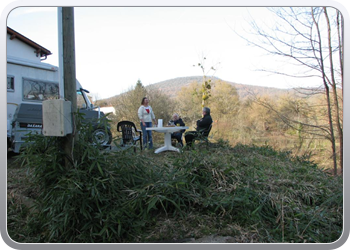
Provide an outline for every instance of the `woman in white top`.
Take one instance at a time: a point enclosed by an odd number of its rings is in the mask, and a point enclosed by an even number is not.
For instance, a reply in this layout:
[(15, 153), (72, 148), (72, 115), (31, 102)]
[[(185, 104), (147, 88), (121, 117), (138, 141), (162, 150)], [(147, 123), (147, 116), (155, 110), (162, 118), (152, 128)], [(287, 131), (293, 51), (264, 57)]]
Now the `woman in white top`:
[(143, 144), (144, 148), (147, 148), (148, 143), (149, 145), (149, 149), (153, 149), (152, 131), (148, 130), (145, 129), (148, 127), (152, 127), (152, 119), (157, 126), (157, 123), (152, 109), (149, 105), (149, 101), (147, 97), (144, 97), (141, 102), (141, 105), (138, 110), (138, 116), (140, 120), (140, 123), (143, 135)]

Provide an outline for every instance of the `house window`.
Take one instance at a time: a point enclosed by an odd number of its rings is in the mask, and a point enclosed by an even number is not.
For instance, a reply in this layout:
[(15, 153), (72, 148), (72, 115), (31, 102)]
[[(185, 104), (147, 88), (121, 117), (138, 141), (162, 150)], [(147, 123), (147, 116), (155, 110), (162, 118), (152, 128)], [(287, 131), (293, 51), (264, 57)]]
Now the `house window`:
[(12, 76), (7, 76), (7, 91), (12, 91), (13, 93), (14, 89), (14, 77)]
[(51, 99), (57, 99), (59, 96), (59, 87), (58, 83), (31, 79), (23, 78), (23, 100), (27, 100), (40, 101)]

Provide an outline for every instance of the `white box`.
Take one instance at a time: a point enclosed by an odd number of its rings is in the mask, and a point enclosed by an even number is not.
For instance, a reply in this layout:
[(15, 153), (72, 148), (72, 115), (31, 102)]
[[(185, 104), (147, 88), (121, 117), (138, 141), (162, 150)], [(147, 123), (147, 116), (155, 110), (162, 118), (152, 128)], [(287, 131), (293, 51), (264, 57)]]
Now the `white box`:
[(62, 137), (72, 133), (72, 110), (70, 101), (66, 101), (62, 99), (56, 99), (50, 100), (43, 101), (42, 105), (43, 121), (43, 134), (46, 136), (57, 136)]

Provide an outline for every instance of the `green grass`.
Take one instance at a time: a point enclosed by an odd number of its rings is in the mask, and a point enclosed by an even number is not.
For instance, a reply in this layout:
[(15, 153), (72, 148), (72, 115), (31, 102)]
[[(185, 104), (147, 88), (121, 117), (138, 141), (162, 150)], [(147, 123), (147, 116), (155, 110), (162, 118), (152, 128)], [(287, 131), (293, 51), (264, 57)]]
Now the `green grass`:
[[(19, 161), (23, 165), (8, 166), (8, 174), (21, 173), (18, 179), (10, 177), (8, 185), (15, 185), (8, 195), (8, 229), (10, 237), (19, 242), (164, 242), (187, 238), (197, 238), (213, 234), (232, 237), (235, 242), (312, 242), (327, 243), (336, 241), (342, 235), (343, 221), (343, 191), (342, 177), (329, 176), (306, 157), (294, 157), (288, 152), (278, 152), (267, 146), (242, 145), (230, 146), (224, 141), (207, 145), (198, 143), (193, 149), (184, 149), (181, 153), (167, 152), (156, 154), (152, 151), (138, 151), (136, 155), (132, 149), (121, 151), (102, 151), (80, 140), (77, 144), (74, 152), (75, 158), (74, 164), (69, 168), (65, 167), (62, 153), (58, 152), (55, 140), (48, 143), (47, 138), (38, 138), (38, 143), (19, 156)], [(16, 197), (29, 196), (34, 206), (31, 210), (28, 205)]]

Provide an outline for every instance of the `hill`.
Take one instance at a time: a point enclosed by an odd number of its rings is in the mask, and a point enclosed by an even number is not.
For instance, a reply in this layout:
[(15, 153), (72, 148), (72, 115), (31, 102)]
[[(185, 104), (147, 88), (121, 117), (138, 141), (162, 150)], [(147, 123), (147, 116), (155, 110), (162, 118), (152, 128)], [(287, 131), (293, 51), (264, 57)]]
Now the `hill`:
[[(181, 88), (189, 86), (193, 82), (202, 82), (202, 76), (192, 76), (188, 77), (179, 77), (162, 81), (160, 82), (151, 84), (146, 86), (146, 89), (152, 90), (152, 89), (161, 91), (167, 95), (171, 98), (175, 98), (177, 94), (181, 89)], [(215, 77), (211, 77), (212, 81), (217, 81), (219, 80), (224, 81), (232, 85), (236, 88), (239, 95), (242, 100), (247, 97), (249, 93), (255, 93), (261, 95), (277, 96), (282, 94), (289, 93), (294, 93), (294, 89), (284, 89), (268, 87), (249, 85), (236, 83), (229, 81), (223, 80), (219, 78)], [(111, 103), (113, 99), (118, 97), (118, 95), (105, 99), (99, 100), (99, 103)]]
[[(172, 98), (176, 96), (176, 94), (180, 91), (182, 87), (187, 87), (193, 82), (202, 82), (202, 76), (192, 76), (190, 77), (179, 77), (163, 81), (149, 85), (145, 88), (151, 89), (155, 89), (160, 90)], [(273, 96), (278, 95), (292, 91), (292, 89), (283, 89), (268, 87), (240, 84), (229, 81), (224, 80), (216, 77), (211, 77), (212, 81), (217, 81), (219, 80), (224, 81), (232, 85), (236, 88), (239, 95), (242, 100), (251, 92), (256, 93), (262, 95), (268, 95)]]

